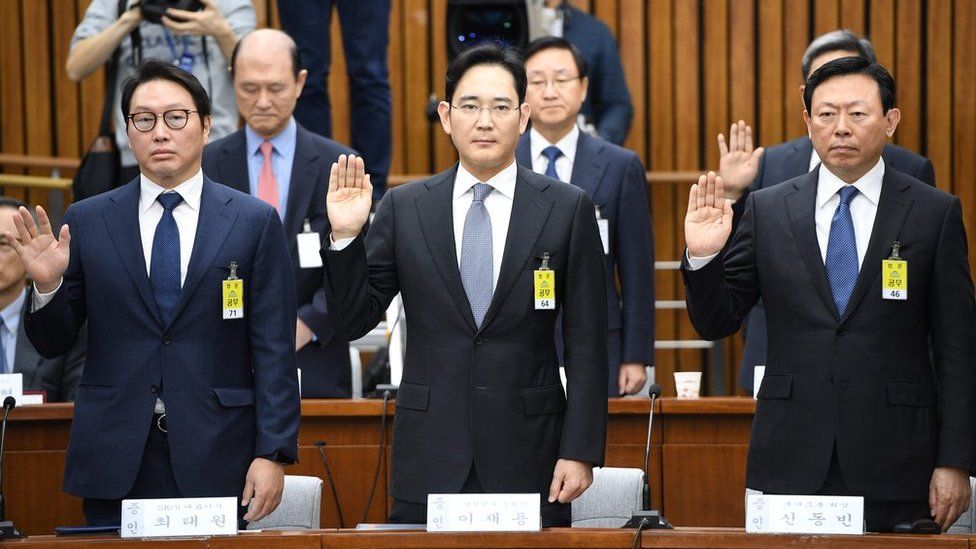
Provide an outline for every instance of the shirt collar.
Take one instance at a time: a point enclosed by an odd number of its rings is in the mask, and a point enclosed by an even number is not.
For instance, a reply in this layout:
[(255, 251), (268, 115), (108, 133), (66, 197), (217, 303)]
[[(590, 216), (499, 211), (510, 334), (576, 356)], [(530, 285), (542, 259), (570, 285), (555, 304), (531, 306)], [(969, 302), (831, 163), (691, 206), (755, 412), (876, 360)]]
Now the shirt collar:
[[(868, 199), (876, 206), (879, 202), (885, 168), (883, 160), (879, 159), (878, 163), (862, 177), (851, 184), (858, 189), (859, 193)], [(848, 184), (829, 171), (822, 163), (819, 170), (816, 204), (818, 209), (822, 208), (839, 190)]]
[(517, 176), (517, 163), (513, 160), (508, 166), (487, 181), (480, 181), (459, 163), (457, 173), (454, 184), (453, 198), (458, 198), (466, 193), (477, 183), (485, 183), (493, 187), (494, 190), (510, 199), (514, 198), (515, 185)]
[(16, 334), (18, 330), (27, 290), (25, 288), (16, 299), (0, 312), (0, 318), (2, 318), (6, 328), (11, 334)]
[(556, 143), (551, 143), (534, 128), (530, 128), (530, 149), (533, 160), (543, 156), (542, 151), (549, 146), (556, 146), (568, 159), (574, 159), (580, 134), (578, 126), (574, 124), (570, 132)]
[[(182, 196), (184, 203), (194, 210), (198, 211), (200, 206), (203, 182), (203, 174), (201, 169), (194, 175), (171, 190), (177, 192)], [(169, 190), (158, 185), (150, 180), (144, 175), (140, 175), (140, 189), (139, 210), (140, 214), (146, 213), (157, 201), (157, 197), (162, 193)]]
[[(283, 157), (289, 157), (294, 154), (296, 145), (297, 125), (293, 117), (289, 121), (288, 125), (279, 133), (268, 140), (272, 145), (275, 151)], [(249, 157), (260, 153), (260, 146), (265, 140), (262, 136), (258, 135), (249, 125), (245, 125), (246, 147)]]

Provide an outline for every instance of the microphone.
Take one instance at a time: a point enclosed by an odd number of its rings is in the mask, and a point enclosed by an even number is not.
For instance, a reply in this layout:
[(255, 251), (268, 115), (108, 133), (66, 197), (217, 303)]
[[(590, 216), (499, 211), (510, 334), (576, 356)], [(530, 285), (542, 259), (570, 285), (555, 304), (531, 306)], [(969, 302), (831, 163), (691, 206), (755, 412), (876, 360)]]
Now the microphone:
[(16, 406), (16, 399), (12, 396), (7, 396), (3, 402), (4, 415), (0, 429), (0, 539), (23, 538), (22, 534), (15, 528), (12, 522), (5, 520), (5, 502), (3, 494), (2, 469), (2, 464), (4, 452), (5, 433), (9, 414), (12, 409)]
[(643, 469), (645, 476), (645, 482), (643, 488), (643, 510), (633, 513), (632, 517), (622, 528), (636, 528), (635, 543), (639, 543), (641, 532), (646, 529), (672, 529), (673, 527), (667, 519), (662, 516), (659, 511), (650, 509), (651, 505), (649, 470), (650, 447), (654, 412), (654, 406), (662, 391), (658, 384), (652, 384), (647, 392), (650, 399), (647, 434)]

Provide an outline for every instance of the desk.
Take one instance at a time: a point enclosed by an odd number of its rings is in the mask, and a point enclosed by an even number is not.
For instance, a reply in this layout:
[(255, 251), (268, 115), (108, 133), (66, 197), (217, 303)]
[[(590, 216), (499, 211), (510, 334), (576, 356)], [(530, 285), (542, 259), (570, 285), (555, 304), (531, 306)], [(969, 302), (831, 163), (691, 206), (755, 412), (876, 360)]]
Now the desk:
[[(324, 530), (286, 533), (270, 532), (223, 537), (155, 540), (124, 540), (114, 537), (58, 538), (51, 536), (39, 536), (20, 541), (0, 542), (0, 547), (14, 549), (202, 549), (339, 549), (428, 549), (460, 549), (489, 547), (507, 549), (627, 549), (632, 547), (634, 531), (614, 529), (548, 529), (537, 533), (496, 533), (432, 534), (416, 531), (392, 531), (372, 532), (349, 530)], [(887, 549), (907, 549), (921, 547), (941, 549), (965, 549), (976, 547), (976, 539), (956, 535), (928, 536), (868, 535), (862, 536), (750, 535), (739, 529), (709, 528), (679, 528), (672, 531), (647, 531), (641, 541), (641, 548), (778, 548), (786, 546), (814, 546), (824, 549), (883, 547)]]
[[(754, 404), (753, 399), (732, 397), (694, 400), (659, 399), (655, 418), (649, 477), (653, 501), (676, 526), (739, 526), (743, 524), (745, 458)], [(14, 408), (10, 415), (3, 468), (8, 517), (26, 534), (50, 534), (55, 526), (83, 524), (80, 499), (60, 492), (68, 434), (73, 408), (71, 404), (49, 404)], [(302, 418), (299, 436), (299, 464), (286, 469), (287, 474), (326, 476), (315, 442), (324, 441), (347, 527), (359, 522), (364, 511), (379, 448), (382, 402), (361, 400), (307, 400), (302, 402)], [(610, 399), (606, 461), (607, 466), (643, 467), (648, 399)], [(380, 479), (365, 522), (384, 522), (390, 501), (386, 489), (389, 448), (381, 463)], [(339, 527), (338, 515), (327, 484), (322, 497), (322, 526)], [(387, 437), (391, 437), (394, 405), (390, 402)]]

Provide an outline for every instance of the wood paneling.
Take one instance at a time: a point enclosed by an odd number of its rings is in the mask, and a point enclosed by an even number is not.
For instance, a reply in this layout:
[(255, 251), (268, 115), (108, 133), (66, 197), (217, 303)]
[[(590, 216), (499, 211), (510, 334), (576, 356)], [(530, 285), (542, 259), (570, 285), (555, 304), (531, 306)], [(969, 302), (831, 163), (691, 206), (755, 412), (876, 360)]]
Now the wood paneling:
[[(699, 170), (717, 167), (716, 134), (741, 118), (754, 127), (757, 144), (768, 146), (805, 134), (799, 95), (801, 55), (816, 34), (843, 27), (868, 35), (881, 61), (895, 75), (903, 118), (894, 142), (929, 156), (935, 164), (939, 187), (961, 197), (968, 230), (976, 229), (976, 97), (974, 83), (976, 3), (967, 0), (574, 0), (574, 4), (607, 24), (618, 43), (635, 115), (626, 145), (636, 151), (649, 170)], [(78, 84), (68, 81), (63, 68), (71, 34), (91, 0), (0, 0), (0, 152), (78, 157), (96, 135), (104, 88), (102, 70)], [(421, 174), (441, 171), (457, 161), (453, 146), (438, 123), (426, 120), (425, 109), (429, 96), (441, 97), (446, 66), (445, 17), (448, 0), (391, 0), (389, 61), (393, 94), (393, 174)], [(677, 260), (682, 250), (682, 224), (689, 181), (670, 186), (652, 185), (650, 199), (658, 260)], [(338, 14), (332, 24), (333, 59), (330, 82), (336, 138), (349, 141), (349, 94)], [(702, 367), (699, 352), (658, 351), (655, 355), (658, 380), (668, 394), (672, 389), (671, 372)], [(656, 313), (657, 339), (696, 338), (683, 310), (663, 310)], [(658, 300), (681, 299), (683, 285), (675, 272), (656, 273)], [(260, 26), (279, 26), (275, 0), (254, 0)], [(4, 191), (37, 202), (47, 200), (47, 192), (25, 193), (12, 188)], [(726, 346), (730, 364), (738, 361), (736, 340)], [(970, 231), (970, 260), (976, 266), (976, 239)], [(45, 170), (31, 169), (30, 173), (46, 175)]]

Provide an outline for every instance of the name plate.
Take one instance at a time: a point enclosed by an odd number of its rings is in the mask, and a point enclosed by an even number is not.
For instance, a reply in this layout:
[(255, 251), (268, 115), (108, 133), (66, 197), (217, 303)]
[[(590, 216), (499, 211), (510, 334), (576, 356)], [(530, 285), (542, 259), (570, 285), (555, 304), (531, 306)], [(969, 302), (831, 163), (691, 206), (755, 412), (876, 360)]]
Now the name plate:
[(23, 373), (11, 373), (9, 374), (0, 374), (0, 401), (1, 403), (6, 396), (13, 396), (20, 404), (20, 400), (23, 394)]
[(540, 494), (428, 494), (427, 532), (522, 531), (539, 531), (541, 527)]
[(759, 495), (747, 495), (746, 508), (746, 532), (752, 533), (799, 534), (847, 534), (860, 535), (864, 533), (863, 512), (864, 502), (861, 496)]
[(142, 538), (191, 536), (236, 535), (238, 531), (237, 514), (238, 501), (236, 497), (214, 497), (208, 498), (129, 499), (122, 500), (121, 533), (122, 538)]

